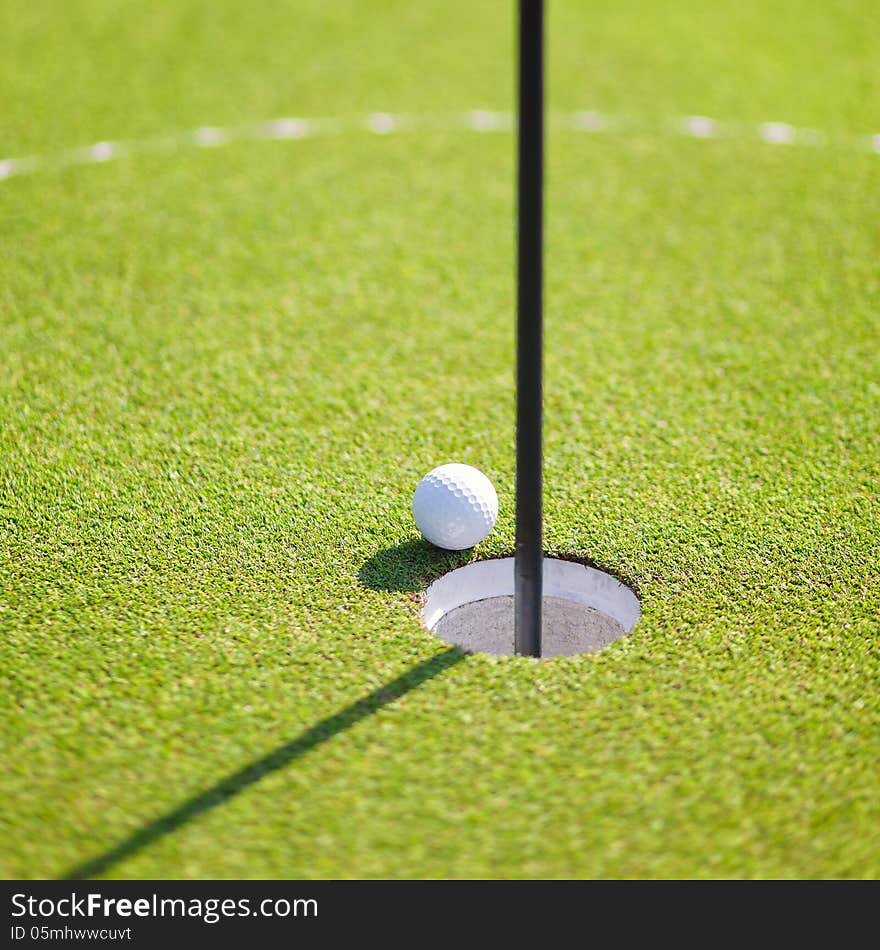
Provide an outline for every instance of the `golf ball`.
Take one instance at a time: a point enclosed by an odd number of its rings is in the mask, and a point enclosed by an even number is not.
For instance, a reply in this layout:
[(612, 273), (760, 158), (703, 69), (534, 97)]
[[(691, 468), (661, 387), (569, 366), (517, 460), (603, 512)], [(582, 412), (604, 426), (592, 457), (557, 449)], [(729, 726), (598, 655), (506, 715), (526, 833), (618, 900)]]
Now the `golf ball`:
[(424, 476), (418, 484), (413, 497), (412, 508), (415, 523), (425, 540), (438, 547), (449, 550), (463, 550), (474, 546), (487, 537), (495, 524), (498, 512), (498, 498), (491, 481), (477, 469), (466, 464), (452, 463), (439, 466)]

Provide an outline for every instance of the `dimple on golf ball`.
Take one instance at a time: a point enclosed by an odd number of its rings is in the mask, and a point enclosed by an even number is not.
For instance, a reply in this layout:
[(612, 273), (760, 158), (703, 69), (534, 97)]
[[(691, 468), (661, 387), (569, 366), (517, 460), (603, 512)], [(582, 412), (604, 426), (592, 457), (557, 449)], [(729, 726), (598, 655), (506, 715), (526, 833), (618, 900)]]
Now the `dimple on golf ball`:
[(423, 477), (416, 487), (412, 504), (412, 511), (416, 525), (426, 541), (438, 547), (449, 550), (463, 550), (474, 546), (486, 538), (496, 523), (498, 511), (498, 497), (492, 484), (485, 474), (471, 466), (458, 463), (440, 465)]

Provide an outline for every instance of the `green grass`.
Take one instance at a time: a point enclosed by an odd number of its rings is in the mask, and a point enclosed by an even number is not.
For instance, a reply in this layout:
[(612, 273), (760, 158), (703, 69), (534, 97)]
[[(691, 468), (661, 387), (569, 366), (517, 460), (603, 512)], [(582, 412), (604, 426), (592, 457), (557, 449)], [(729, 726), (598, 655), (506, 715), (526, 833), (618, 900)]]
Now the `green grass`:
[[(513, 137), (436, 129), (380, 137), (353, 130), (337, 137), (134, 155), (105, 165), (49, 170), (0, 182), (0, 672), (2, 676), (1, 874), (34, 878), (84, 872), (123, 877), (877, 877), (880, 873), (880, 670), (878, 561), (880, 157), (856, 150), (769, 147), (746, 137), (696, 142), (660, 131), (676, 112), (752, 121), (783, 120), (841, 133), (880, 132), (880, 73), (869, 41), (878, 12), (869, 2), (779, 3), (553, 4), (549, 80), (554, 109), (597, 108), (646, 118), (627, 134), (552, 133), (548, 147), (546, 549), (592, 559), (638, 587), (644, 616), (633, 634), (598, 655), (544, 662), (454, 654), (420, 628), (416, 599), (426, 580), (467, 559), (508, 553), (513, 546)], [(12, 2), (0, 10), (0, 157), (271, 117), (512, 107), (512, 18), (509, 4), (277, 4), (254, 11), (230, 2), (133, 3), (87, 0), (62, 4)], [(478, 465), (494, 479), (502, 501), (498, 529), (472, 554), (440, 555), (418, 542), (408, 507), (418, 477), (451, 458)]]

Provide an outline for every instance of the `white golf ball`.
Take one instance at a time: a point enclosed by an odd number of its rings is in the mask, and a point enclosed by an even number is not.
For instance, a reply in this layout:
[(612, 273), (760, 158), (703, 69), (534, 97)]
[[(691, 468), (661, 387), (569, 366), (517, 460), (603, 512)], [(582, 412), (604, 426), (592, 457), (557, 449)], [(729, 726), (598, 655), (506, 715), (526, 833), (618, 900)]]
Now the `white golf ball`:
[(421, 479), (414, 493), (412, 508), (415, 523), (425, 540), (438, 547), (449, 550), (463, 550), (474, 546), (487, 537), (495, 524), (498, 512), (498, 498), (491, 481), (477, 469), (465, 464), (451, 463), (435, 468)]

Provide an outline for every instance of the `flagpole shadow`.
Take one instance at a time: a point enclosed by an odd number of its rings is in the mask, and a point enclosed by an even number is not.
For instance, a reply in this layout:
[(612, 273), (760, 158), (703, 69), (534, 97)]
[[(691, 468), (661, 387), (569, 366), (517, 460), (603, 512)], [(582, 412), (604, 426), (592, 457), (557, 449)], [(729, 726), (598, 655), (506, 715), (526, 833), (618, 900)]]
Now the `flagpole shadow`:
[(198, 817), (221, 805), (270, 774), (287, 766), (311, 750), (380, 710), (456, 664), (468, 655), (454, 646), (417, 665), (338, 712), (322, 720), (272, 752), (250, 763), (141, 828), (117, 845), (100, 855), (73, 867), (61, 876), (61, 880), (80, 880), (102, 875), (114, 866)]

